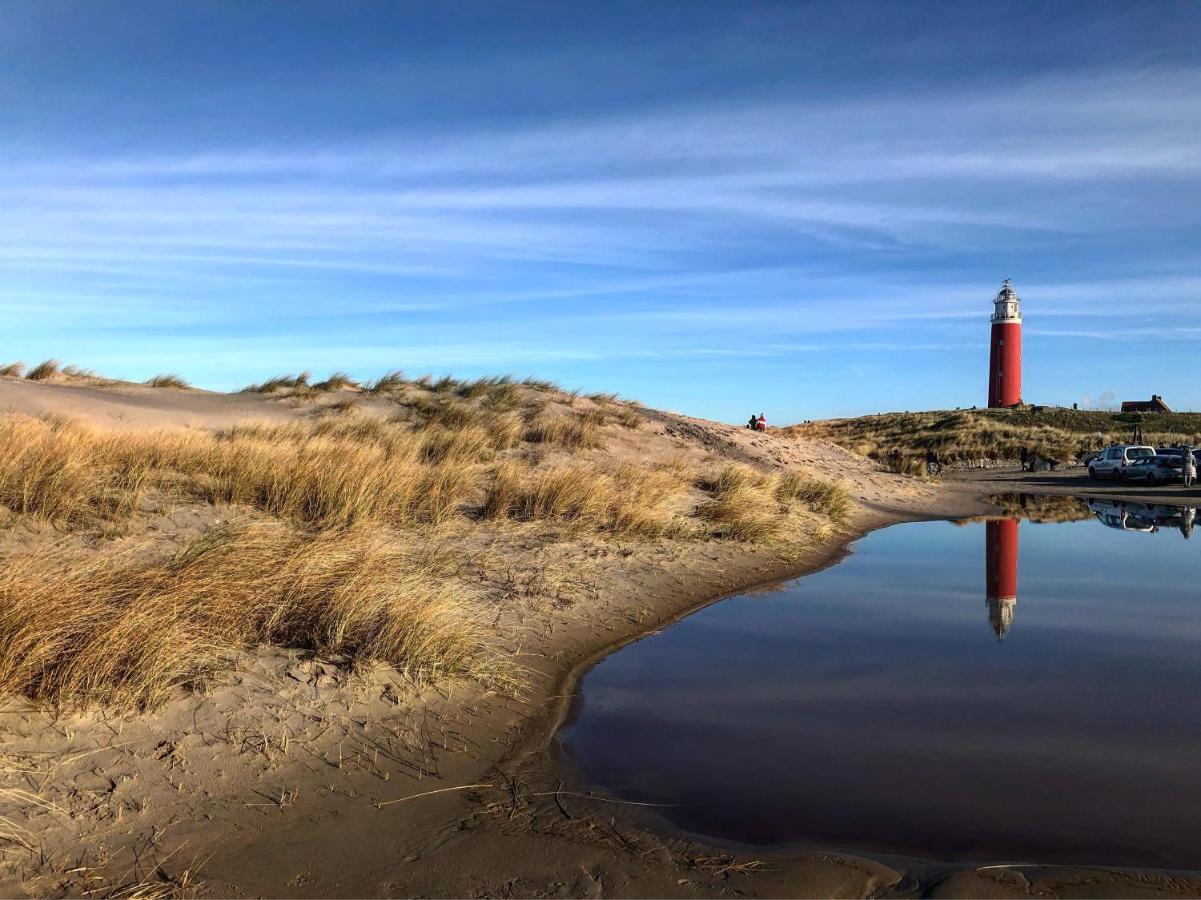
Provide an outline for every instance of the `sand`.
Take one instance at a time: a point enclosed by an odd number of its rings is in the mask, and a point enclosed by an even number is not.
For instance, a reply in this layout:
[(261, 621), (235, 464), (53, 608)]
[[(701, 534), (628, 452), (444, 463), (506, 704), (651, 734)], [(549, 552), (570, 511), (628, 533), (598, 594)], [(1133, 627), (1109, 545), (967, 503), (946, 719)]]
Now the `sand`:
[[(582, 672), (613, 649), (719, 598), (834, 563), (864, 532), (902, 520), (982, 514), (993, 485), (961, 480), (936, 485), (890, 474), (841, 449), (657, 411), (646, 428), (614, 434), (605, 453), (663, 459), (680, 454), (805, 467), (819, 475), (848, 478), (858, 505), (853, 518), (824, 542), (793, 558), (723, 542), (634, 546), (585, 539), (523, 549), (514, 537), (496, 541), (487, 560), (501, 582), (507, 553), (522, 554), (526, 567), (513, 573), (497, 615), (511, 654), (529, 673), (521, 697), (488, 691), (468, 681), (415, 685), (384, 665), (359, 673), (275, 647), (250, 652), (200, 693), (182, 693), (158, 710), (140, 715), (54, 714), (14, 699), (0, 702), (0, 834), (9, 834), (0, 863), (0, 895), (189, 894), (228, 896), (1029, 896), (1198, 895), (1201, 881), (1192, 876), (1061, 868), (967, 869), (919, 860), (872, 860), (828, 850), (785, 854), (704, 845), (675, 830), (651, 810), (610, 802), (584, 785), (553, 741)], [(227, 395), (126, 386), (40, 384), (0, 378), (0, 408), (77, 416), (112, 428), (223, 427), (246, 421), (283, 421), (312, 413), (306, 406), (249, 394)], [(205, 514), (184, 508), (157, 527), (180, 538), (206, 527)], [(46, 538), (35, 530), (9, 529), (0, 553)], [(547, 576), (529, 578), (531, 557)]]

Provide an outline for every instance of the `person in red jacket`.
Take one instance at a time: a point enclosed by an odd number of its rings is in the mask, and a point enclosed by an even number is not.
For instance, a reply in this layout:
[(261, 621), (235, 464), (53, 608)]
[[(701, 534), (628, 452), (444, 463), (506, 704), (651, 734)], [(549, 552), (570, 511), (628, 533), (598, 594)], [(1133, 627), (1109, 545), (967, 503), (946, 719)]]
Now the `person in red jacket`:
[(766, 420), (764, 414), (760, 414), (756, 421), (756, 430), (761, 431), (766, 431)]

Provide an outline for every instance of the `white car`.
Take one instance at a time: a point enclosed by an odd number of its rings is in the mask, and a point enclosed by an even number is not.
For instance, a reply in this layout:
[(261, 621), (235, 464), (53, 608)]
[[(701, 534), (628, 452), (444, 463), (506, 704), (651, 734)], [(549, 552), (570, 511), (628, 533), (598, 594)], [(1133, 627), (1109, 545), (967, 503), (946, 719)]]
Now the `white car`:
[(1098, 520), (1108, 527), (1120, 530), (1152, 533), (1157, 530), (1156, 523), (1152, 517), (1139, 514), (1145, 511), (1146, 507), (1140, 504), (1129, 504), (1120, 501), (1094, 500), (1090, 499), (1086, 502)]
[(1095, 478), (1107, 477), (1113, 479), (1119, 479), (1124, 468), (1135, 461), (1155, 456), (1156, 451), (1152, 447), (1141, 445), (1115, 445), (1106, 449), (1089, 462), (1088, 469), (1090, 477)]

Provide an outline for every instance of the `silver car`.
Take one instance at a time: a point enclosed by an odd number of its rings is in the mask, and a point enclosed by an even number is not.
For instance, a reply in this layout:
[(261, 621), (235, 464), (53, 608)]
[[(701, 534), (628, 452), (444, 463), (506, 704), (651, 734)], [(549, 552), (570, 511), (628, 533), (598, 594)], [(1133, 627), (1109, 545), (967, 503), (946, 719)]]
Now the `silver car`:
[(1143, 445), (1115, 445), (1104, 450), (1088, 464), (1089, 476), (1095, 479), (1105, 477), (1116, 480), (1122, 477), (1125, 467), (1137, 461), (1155, 457), (1156, 453), (1154, 448)]
[(1119, 478), (1124, 481), (1144, 481), (1151, 487), (1170, 482), (1183, 480), (1183, 451), (1175, 449), (1161, 449), (1152, 457), (1143, 457), (1129, 463), (1120, 471)]

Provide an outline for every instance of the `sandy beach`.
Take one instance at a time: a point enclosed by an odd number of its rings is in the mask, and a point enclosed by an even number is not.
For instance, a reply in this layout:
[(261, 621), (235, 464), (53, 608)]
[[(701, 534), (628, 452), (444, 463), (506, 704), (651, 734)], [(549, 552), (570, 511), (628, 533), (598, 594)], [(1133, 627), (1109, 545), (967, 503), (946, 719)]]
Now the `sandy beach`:
[[(537, 540), (518, 529), (471, 529), (460, 535), (464, 566), (493, 590), (494, 625), (504, 653), (521, 671), (519, 688), (502, 689), (459, 678), (416, 681), (381, 663), (358, 671), (302, 651), (268, 646), (247, 649), (224, 671), (147, 712), (55, 709), (11, 697), (0, 709), (0, 809), (7, 839), (0, 894), (30, 896), (127, 893), (148, 896), (195, 893), (229, 896), (858, 896), (1191, 895), (1201, 890), (1201, 881), (1168, 874), (1046, 868), (965, 869), (918, 860), (857, 858), (830, 848), (773, 852), (702, 844), (668, 825), (654, 810), (611, 801), (584, 784), (554, 740), (556, 729), (570, 715), (580, 675), (611, 651), (716, 600), (835, 564), (864, 533), (901, 521), (985, 514), (1000, 482), (961, 476), (934, 483), (886, 473), (839, 447), (643, 409), (645, 424), (634, 430), (609, 428), (604, 453), (623, 458), (734, 460), (767, 469), (794, 467), (846, 483), (855, 506), (848, 519), (787, 552), (735, 541), (625, 541), (586, 536)], [(252, 394), (227, 395), (127, 386), (40, 384), (0, 378), (0, 410), (75, 417), (105, 429), (133, 431), (177, 427), (199, 430), (300, 419), (338, 398), (301, 402)], [(183, 543), (234, 511), (183, 503), (158, 510), (138, 525), (161, 543)], [(63, 539), (53, 529), (23, 520), (9, 522), (1, 538), (6, 555), (18, 555)], [(385, 416), (392, 401), (364, 398), (357, 416)], [(129, 541), (129, 534), (87, 541)]]

